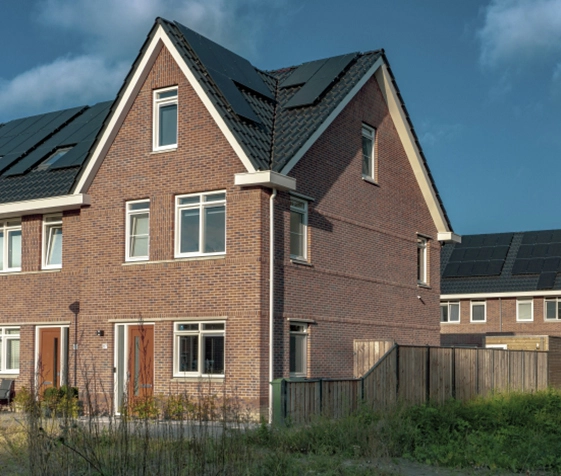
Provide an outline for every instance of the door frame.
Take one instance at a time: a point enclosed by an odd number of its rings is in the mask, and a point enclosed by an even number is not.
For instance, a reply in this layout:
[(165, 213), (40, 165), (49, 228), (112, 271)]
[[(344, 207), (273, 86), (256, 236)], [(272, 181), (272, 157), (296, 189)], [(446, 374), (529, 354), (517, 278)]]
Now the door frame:
[[(39, 369), (38, 369), (40, 353), (40, 333), (41, 329), (52, 328), (50, 329), (56, 328), (60, 329), (61, 341), (59, 352), (60, 364), (60, 374), (59, 387), (63, 385), (68, 385), (69, 344), (69, 332), (70, 324), (51, 324), (47, 325), (36, 325), (35, 328), (34, 377), (35, 387), (39, 393)], [(66, 332), (62, 330), (66, 328)]]
[[(155, 371), (154, 367), (155, 359), (155, 322), (148, 322), (131, 321), (127, 322), (118, 322), (114, 324), (114, 401), (114, 411), (116, 415), (120, 415), (121, 396), (128, 390), (128, 380), (127, 376), (128, 366), (130, 358), (129, 354), (130, 342), (129, 344), (130, 327), (143, 326), (151, 326), (153, 330), (153, 352), (152, 356), (153, 374), (153, 381), (155, 378)], [(119, 342), (119, 327), (123, 327), (123, 338), (122, 343)], [(119, 357), (121, 353), (121, 346), (122, 344), (122, 360), (123, 370), (120, 372), (120, 365)], [(123, 383), (120, 389), (119, 380)], [(122, 371), (125, 375), (120, 375)]]

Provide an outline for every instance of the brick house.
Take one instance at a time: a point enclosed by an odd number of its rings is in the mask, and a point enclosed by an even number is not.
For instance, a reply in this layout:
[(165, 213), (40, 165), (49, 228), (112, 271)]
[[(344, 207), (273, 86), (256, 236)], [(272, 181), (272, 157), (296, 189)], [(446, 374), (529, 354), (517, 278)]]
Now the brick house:
[(442, 249), (441, 306), (441, 339), (443, 345), (491, 346), (512, 349), (527, 349), (552, 350), (552, 342), (558, 342), (561, 335), (561, 236), (561, 229), (529, 232), (471, 235), (463, 235), (461, 244), (446, 244)]
[(0, 127), (0, 288), (1, 376), (16, 376), (16, 389), (27, 384), (41, 388), (68, 383), (82, 388), (95, 377), (97, 392), (106, 394), (117, 412), (124, 396), (197, 392), (202, 381), (218, 393), (237, 394), (255, 411), (267, 411), (270, 379), (280, 377), (352, 377), (354, 339), (391, 339), (401, 343), (439, 344), (440, 243), (458, 239), (451, 229), (383, 50), (334, 57), (276, 71), (261, 72), (244, 59), (179, 24), (157, 18), (115, 101), (13, 121)]

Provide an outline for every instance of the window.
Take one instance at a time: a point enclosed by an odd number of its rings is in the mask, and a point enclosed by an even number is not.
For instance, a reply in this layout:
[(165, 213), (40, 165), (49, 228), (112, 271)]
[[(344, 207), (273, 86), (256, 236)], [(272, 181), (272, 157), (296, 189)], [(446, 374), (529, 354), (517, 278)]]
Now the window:
[(19, 219), (0, 221), (0, 271), (21, 271), (21, 266), (22, 235), (21, 226), (21, 222)]
[(375, 136), (376, 130), (363, 124), (362, 129), (362, 173), (363, 177), (372, 178), (370, 179), (376, 180), (376, 169), (375, 146)]
[(183, 322), (175, 324), (174, 347), (175, 354), (174, 375), (179, 376), (224, 376), (225, 352), (225, 322)]
[(157, 151), (169, 149), (177, 147), (178, 104), (178, 98), (177, 87), (154, 91), (153, 144), (153, 150)]
[(441, 313), (441, 317), (440, 319), (441, 323), (460, 323), (460, 302), (444, 302), (440, 304)]
[(428, 285), (428, 272), (427, 274), (428, 263), (427, 259), (428, 255), (427, 250), (428, 240), (427, 238), (418, 236), (417, 239), (417, 283), (421, 285)]
[(225, 227), (226, 193), (222, 191), (208, 193), (185, 195), (176, 197), (176, 257), (181, 257), (203, 255), (225, 254), (226, 232)]
[(545, 320), (557, 320), (561, 319), (561, 298), (550, 298), (545, 300)]
[(486, 301), (471, 301), (471, 322), (486, 322)]
[(36, 167), (33, 171), (39, 171), (46, 170), (60, 159), (70, 151), (73, 147), (62, 148), (58, 149)]
[(308, 214), (308, 203), (305, 201), (291, 196), (290, 217), (290, 256), (294, 259), (306, 261), (307, 259), (307, 236)]
[(290, 324), (290, 346), (289, 370), (291, 376), (302, 377), (306, 377), (306, 362), (307, 348), (308, 326), (307, 324)]
[(126, 206), (126, 261), (145, 260), (149, 259), (149, 215), (150, 203), (148, 199), (140, 201), (128, 202)]
[(533, 299), (517, 299), (517, 321), (533, 321)]
[(43, 268), (60, 268), (62, 265), (62, 215), (54, 215), (52, 216), (45, 216), (43, 222)]
[(16, 327), (0, 327), (0, 373), (19, 373), (20, 347), (20, 329)]

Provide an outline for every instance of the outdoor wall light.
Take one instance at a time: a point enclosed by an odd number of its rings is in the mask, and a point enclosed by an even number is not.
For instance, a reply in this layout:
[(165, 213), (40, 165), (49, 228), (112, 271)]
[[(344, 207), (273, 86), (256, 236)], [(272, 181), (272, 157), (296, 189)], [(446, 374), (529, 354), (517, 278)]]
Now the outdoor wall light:
[(96, 330), (96, 334), (94, 335), (99, 336), (104, 336), (104, 331), (102, 330)]

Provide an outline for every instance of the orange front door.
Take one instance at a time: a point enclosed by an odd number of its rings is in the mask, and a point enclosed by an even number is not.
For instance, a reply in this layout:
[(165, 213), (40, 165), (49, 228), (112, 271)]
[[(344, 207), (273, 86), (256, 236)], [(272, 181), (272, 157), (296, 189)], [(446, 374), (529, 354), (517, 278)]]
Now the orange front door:
[(61, 369), (61, 327), (54, 328), (39, 328), (39, 346), (38, 367), (39, 389), (42, 394), (47, 387), (60, 387)]
[(149, 325), (135, 325), (129, 327), (128, 364), (128, 390), (129, 402), (134, 403), (140, 399), (144, 399), (153, 395), (153, 386), (154, 366), (153, 362), (154, 352), (153, 326)]

